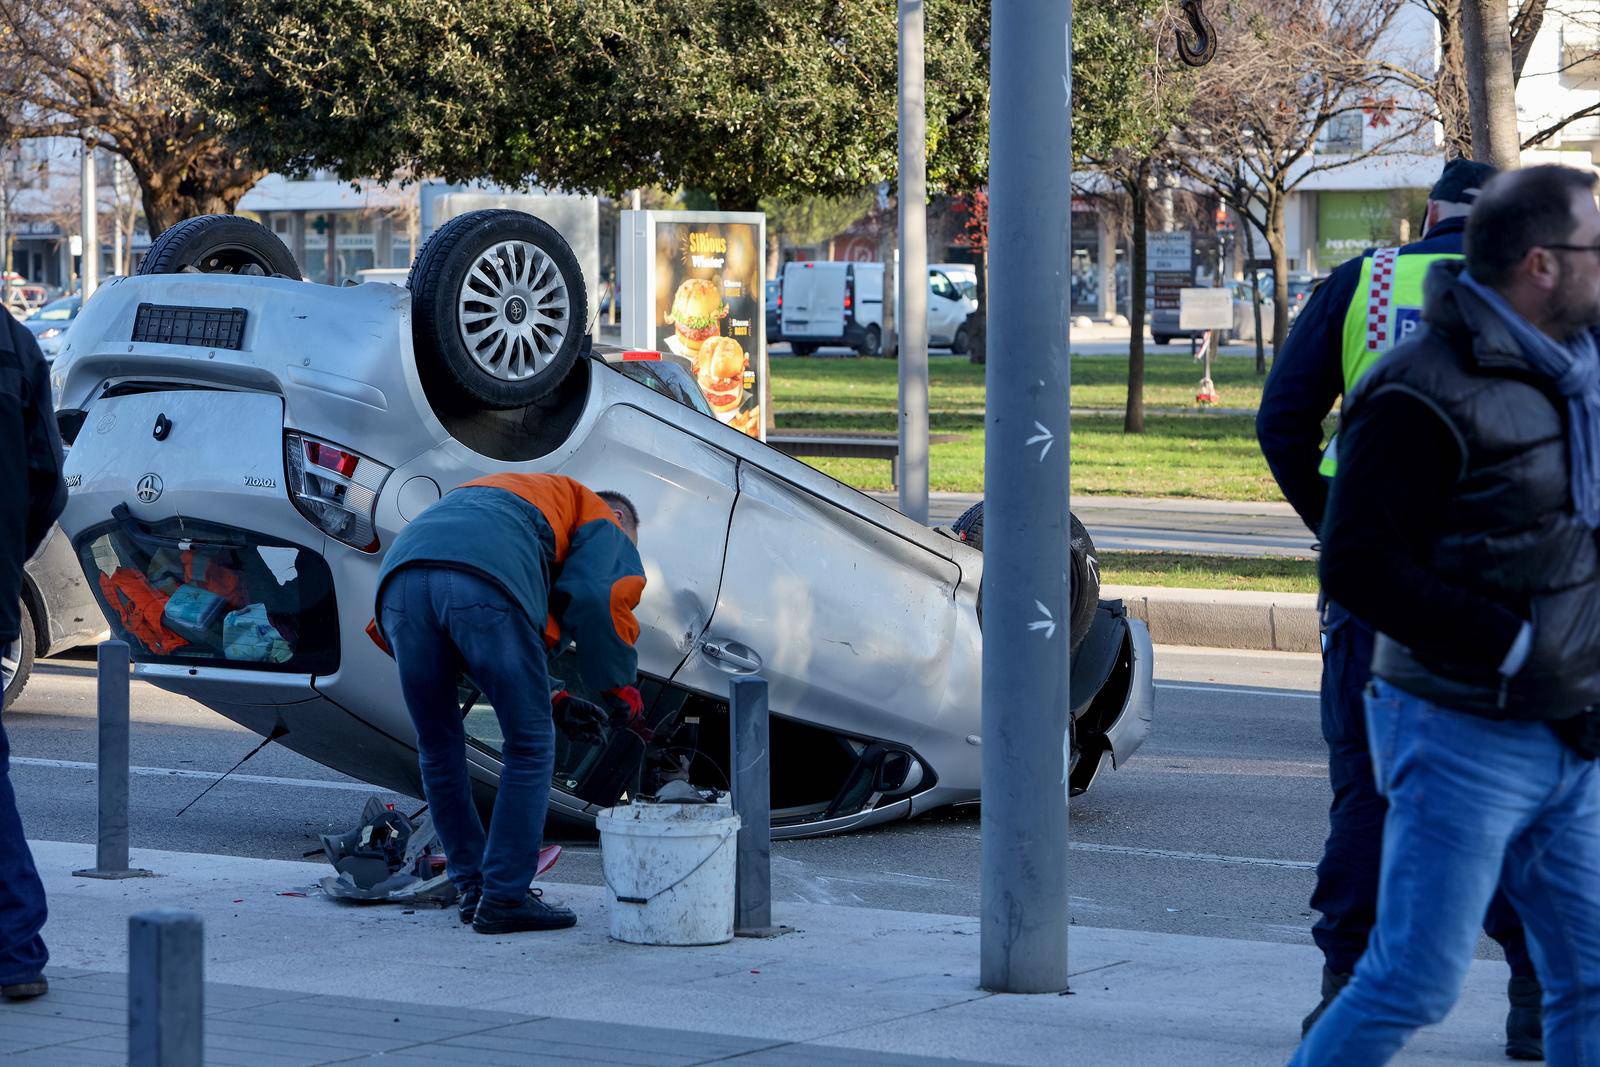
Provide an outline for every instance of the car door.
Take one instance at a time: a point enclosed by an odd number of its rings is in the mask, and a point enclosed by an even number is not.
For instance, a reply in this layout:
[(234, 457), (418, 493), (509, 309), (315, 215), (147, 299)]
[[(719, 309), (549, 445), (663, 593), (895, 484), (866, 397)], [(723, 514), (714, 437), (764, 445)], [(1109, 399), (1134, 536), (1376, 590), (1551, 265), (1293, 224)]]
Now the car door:
[(959, 291), (952, 281), (941, 271), (929, 270), (929, 293), (927, 301), (929, 343), (941, 345), (950, 343), (959, 324), (961, 301)]
[(759, 672), (769, 683), (770, 710), (820, 726), (914, 746), (940, 710), (957, 656), (955, 591), (961, 574), (955, 564), (765, 470), (741, 460), (724, 570), (711, 623), (673, 682), (726, 700), (732, 678)]

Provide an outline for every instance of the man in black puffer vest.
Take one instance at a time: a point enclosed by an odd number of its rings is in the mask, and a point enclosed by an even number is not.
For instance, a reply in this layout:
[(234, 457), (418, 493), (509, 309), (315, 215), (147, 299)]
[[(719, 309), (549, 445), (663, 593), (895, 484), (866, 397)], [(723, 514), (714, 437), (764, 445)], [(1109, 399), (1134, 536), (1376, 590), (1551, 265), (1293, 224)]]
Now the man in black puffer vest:
[(1600, 221), (1590, 172), (1535, 166), (1496, 177), (1482, 191), (1467, 222), (1465, 263), (1440, 262), (1426, 276), (1423, 329), (1379, 362), (1349, 398), (1323, 538), (1322, 581), (1327, 593), (1378, 630), (1366, 716), (1377, 785), (1388, 801), (1377, 927), (1351, 981), (1305, 1038), (1294, 1064), (1382, 1064), (1420, 1027), (1443, 1020), (1458, 995), (1474, 951), (1484, 910), (1499, 883), (1522, 917), (1544, 989), (1545, 1054), (1553, 1064), (1600, 1063), (1600, 773), (1596, 769), (1595, 706), (1600, 699), (1600, 334)]

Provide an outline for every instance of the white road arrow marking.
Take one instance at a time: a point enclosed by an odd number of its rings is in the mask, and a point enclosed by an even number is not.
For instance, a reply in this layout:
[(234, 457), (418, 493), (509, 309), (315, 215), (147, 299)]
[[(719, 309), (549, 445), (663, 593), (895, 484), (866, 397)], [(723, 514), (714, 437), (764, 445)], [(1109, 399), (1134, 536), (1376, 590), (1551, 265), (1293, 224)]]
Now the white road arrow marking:
[(1044, 631), (1047, 639), (1053, 638), (1056, 626), (1050, 611), (1043, 603), (1036, 600), (1036, 606), (1043, 615), (1042, 619), (1034, 621), (1029, 624), (1029, 631)]
[(1039, 457), (1040, 463), (1044, 460), (1053, 445), (1053, 433), (1040, 422), (1036, 421), (1035, 426), (1039, 432), (1026, 440), (1025, 445), (1031, 445), (1043, 443), (1043, 448)]

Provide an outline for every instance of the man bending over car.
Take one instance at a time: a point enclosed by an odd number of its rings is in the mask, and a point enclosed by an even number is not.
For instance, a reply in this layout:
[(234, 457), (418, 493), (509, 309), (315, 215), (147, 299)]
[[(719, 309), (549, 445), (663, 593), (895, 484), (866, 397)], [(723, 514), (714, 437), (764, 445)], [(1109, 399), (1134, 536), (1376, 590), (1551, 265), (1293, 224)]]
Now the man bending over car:
[[(554, 762), (554, 730), (546, 653), (568, 637), (576, 642), (579, 671), (590, 688), (604, 693), (612, 711), (633, 722), (643, 711), (636, 681), (638, 625), (633, 615), (646, 581), (636, 547), (638, 512), (622, 494), (592, 491), (568, 477), (540, 474), (498, 474), (468, 482), (429, 507), (394, 540), (379, 577), (374, 637), (395, 655), (408, 711), (415, 725), (424, 793), (446, 855), (448, 873), (461, 894), (460, 918), (484, 935), (565, 928), (577, 922), (571, 910), (546, 904), (531, 887), (541, 846)], [(503, 735), (499, 788), (487, 838), (472, 799), (456, 680), (465, 672), (493, 704)]]

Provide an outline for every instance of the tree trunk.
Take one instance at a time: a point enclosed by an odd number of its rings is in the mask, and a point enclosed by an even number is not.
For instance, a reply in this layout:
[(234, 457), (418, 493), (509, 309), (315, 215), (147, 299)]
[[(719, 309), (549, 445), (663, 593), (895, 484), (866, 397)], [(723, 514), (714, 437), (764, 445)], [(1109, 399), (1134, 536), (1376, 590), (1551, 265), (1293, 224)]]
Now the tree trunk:
[(1461, 0), (1463, 60), (1471, 119), (1473, 158), (1505, 170), (1517, 167), (1520, 157), (1520, 139), (1517, 128), (1512, 55), (1506, 0)]
[[(1288, 270), (1287, 241), (1284, 216), (1284, 206), (1285, 196), (1280, 192), (1270, 201), (1268, 214), (1269, 230), (1266, 236), (1272, 258), (1274, 313), (1272, 335), (1273, 356), (1281, 349), (1288, 332), (1287, 303), (1286, 299)], [(1263, 376), (1266, 372), (1265, 360), (1258, 357), (1257, 373)]]
[(968, 320), (969, 340), (969, 358), (972, 363), (981, 365), (986, 363), (987, 347), (987, 300), (988, 254), (986, 246), (980, 253), (977, 267), (976, 296), (977, 307)]
[(176, 162), (161, 158), (150, 159), (139, 156), (125, 156), (141, 189), (141, 200), (152, 241), (176, 223), (198, 215), (232, 213), (241, 199), (267, 172), (262, 169), (243, 167), (236, 162), (218, 163), (214, 156), (201, 155), (185, 170), (179, 170)]
[(897, 306), (896, 301), (897, 290), (895, 268), (898, 240), (895, 222), (897, 217), (894, 207), (895, 200), (891, 196), (888, 206), (880, 214), (880, 232), (879, 257), (884, 267), (881, 337), (881, 354), (892, 359), (898, 358), (898, 335), (896, 329)]
[(1147, 180), (1150, 164), (1146, 160), (1140, 163), (1134, 173), (1135, 180), (1125, 185), (1130, 197), (1132, 228), (1129, 262), (1130, 289), (1129, 300), (1130, 345), (1128, 371), (1128, 388), (1124, 420), (1124, 433), (1143, 433), (1145, 426), (1144, 395), (1145, 361), (1146, 276), (1148, 220), (1148, 195)]
[(4, 176), (0, 176), (0, 313), (4, 313), (4, 306), (9, 304), (11, 297), (11, 283), (9, 278), (12, 263), (9, 209), (8, 205), (9, 189)]

